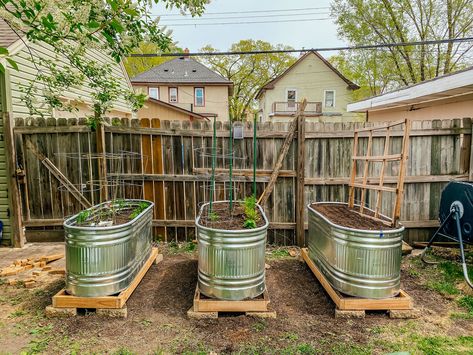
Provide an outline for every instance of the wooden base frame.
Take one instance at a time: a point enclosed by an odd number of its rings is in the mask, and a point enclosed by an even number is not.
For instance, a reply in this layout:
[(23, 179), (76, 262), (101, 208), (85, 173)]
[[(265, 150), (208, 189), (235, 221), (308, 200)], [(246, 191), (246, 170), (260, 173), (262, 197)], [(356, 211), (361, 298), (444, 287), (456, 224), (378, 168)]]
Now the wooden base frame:
[(159, 263), (162, 259), (162, 255), (159, 253), (158, 248), (153, 248), (151, 254), (134, 279), (131, 283), (129, 287), (124, 290), (117, 295), (113, 296), (91, 297), (79, 297), (67, 294), (64, 288), (52, 297), (52, 308), (99, 309), (122, 309), (125, 305), (127, 301), (139, 284), (151, 266), (154, 262)]
[(398, 296), (392, 298), (380, 299), (371, 299), (348, 296), (341, 293), (333, 288), (325, 277), (320, 271), (310, 257), (307, 248), (301, 248), (301, 257), (309, 267), (318, 280), (335, 304), (338, 311), (408, 311), (413, 312), (413, 300), (405, 291), (401, 290)]
[(249, 316), (255, 316), (263, 318), (276, 318), (276, 312), (269, 310), (268, 307), (270, 301), (268, 292), (266, 288), (264, 292), (259, 298), (236, 301), (232, 301), (208, 298), (200, 293), (198, 286), (197, 285), (195, 292), (193, 301), (193, 305), (189, 310), (187, 315), (191, 318), (217, 318), (222, 313), (244, 313)]

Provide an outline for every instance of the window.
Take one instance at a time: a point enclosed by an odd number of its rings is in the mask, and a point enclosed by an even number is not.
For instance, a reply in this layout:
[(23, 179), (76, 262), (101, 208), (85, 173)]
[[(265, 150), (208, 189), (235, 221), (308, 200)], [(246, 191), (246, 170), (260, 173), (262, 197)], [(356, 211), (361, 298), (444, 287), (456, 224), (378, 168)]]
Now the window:
[(177, 103), (178, 101), (178, 88), (174, 87), (170, 87), (169, 90), (169, 102), (173, 103)]
[(148, 93), (149, 97), (155, 99), (159, 100), (159, 88), (149, 87)]
[(205, 106), (205, 92), (204, 88), (203, 88), (199, 87), (201, 88), (194, 88), (195, 102), (195, 106), (197, 107), (201, 107)]
[(332, 108), (335, 107), (335, 91), (333, 90), (325, 90), (324, 97), (324, 106), (328, 108)]
[(287, 89), (286, 92), (287, 104), (287, 108), (290, 110), (295, 110), (296, 106), (297, 94), (297, 90), (295, 89)]

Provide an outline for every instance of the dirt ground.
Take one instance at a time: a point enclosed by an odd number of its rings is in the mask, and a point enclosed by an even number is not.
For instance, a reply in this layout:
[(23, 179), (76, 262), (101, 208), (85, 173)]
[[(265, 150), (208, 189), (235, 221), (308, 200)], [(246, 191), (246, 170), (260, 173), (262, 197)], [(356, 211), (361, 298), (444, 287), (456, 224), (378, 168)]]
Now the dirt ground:
[[(333, 304), (308, 267), (296, 257), (291, 257), (286, 248), (269, 248), (267, 254), (267, 286), (271, 300), (271, 306), (277, 313), (277, 319), (259, 319), (238, 315), (230, 315), (212, 320), (191, 320), (185, 315), (191, 306), (196, 283), (197, 259), (194, 246), (187, 244), (166, 249), (163, 262), (153, 265), (127, 303), (128, 319), (101, 318), (94, 313), (69, 318), (49, 319), (44, 317), (44, 309), (51, 301), (51, 296), (63, 287), (63, 277), (56, 277), (33, 290), (0, 284), (0, 353), (22, 353), (72, 354), (95, 353), (124, 354), (213, 353), (270, 354), (382, 354), (397, 351), (409, 351), (414, 354), (473, 354), (473, 316), (456, 301), (462, 294), (444, 295), (428, 283), (441, 277), (440, 271), (433, 267), (425, 267), (413, 255), (404, 257), (402, 271), (402, 288), (414, 297), (416, 308), (421, 309), (421, 318), (413, 320), (393, 320), (383, 313), (368, 313), (365, 319), (335, 319)], [(5, 262), (0, 248), (0, 266)]]

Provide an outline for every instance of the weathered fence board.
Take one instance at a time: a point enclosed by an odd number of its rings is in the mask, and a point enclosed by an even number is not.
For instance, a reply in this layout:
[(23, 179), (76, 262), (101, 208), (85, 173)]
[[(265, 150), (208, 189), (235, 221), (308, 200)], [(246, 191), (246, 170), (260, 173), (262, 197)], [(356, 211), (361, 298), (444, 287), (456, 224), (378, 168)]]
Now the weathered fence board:
[[(212, 146), (212, 122), (161, 121), (157, 119), (130, 120), (126, 119), (112, 119), (105, 128), (105, 147), (109, 185), (119, 187), (114, 194), (118, 197), (150, 199), (155, 202), (154, 219), (153, 223), (155, 236), (167, 240), (194, 240), (194, 220), (202, 203), (209, 199), (211, 159), (208, 155)], [(80, 204), (40, 162), (24, 143), (29, 140), (43, 154), (78, 188), (91, 203), (98, 203), (100, 199), (96, 135), (86, 124), (84, 119), (67, 119), (47, 120), (29, 119), (16, 119), (15, 133), (18, 163), (25, 171), (25, 183), (21, 185), (23, 218), (30, 235), (35, 230), (59, 227), (63, 218), (79, 211)], [(429, 231), (424, 229), (436, 226), (440, 194), (443, 187), (451, 179), (466, 181), (472, 176), (472, 125), (469, 119), (413, 122), (412, 127), (401, 220), (409, 229), (406, 237), (408, 241), (426, 240)], [(352, 123), (307, 123), (305, 125), (304, 204), (315, 201), (347, 201), (353, 142), (353, 130), (368, 124)], [(295, 244), (297, 142), (293, 141), (285, 158), (276, 184), (264, 207), (270, 221), (269, 242), (280, 244)], [(289, 123), (266, 123), (258, 125), (257, 140), (257, 191), (260, 196), (268, 183), (279, 152), (289, 128)], [(252, 192), (253, 133), (250, 123), (244, 125), (244, 139), (234, 141), (234, 197), (241, 200)], [(228, 171), (229, 165), (229, 123), (217, 123), (217, 149), (224, 154), (216, 160), (216, 197), (223, 200), (229, 197)], [(384, 185), (390, 187), (395, 187), (398, 165), (386, 161)], [(372, 155), (383, 155), (385, 146), (384, 133), (376, 131), (372, 139)], [(389, 150), (394, 155), (401, 151), (402, 131), (393, 129), (390, 135)], [(390, 193), (384, 192), (380, 213), (391, 215), (394, 201)], [(382, 165), (374, 163), (369, 166), (369, 183), (378, 183)], [(368, 135), (360, 132), (358, 155), (367, 151)], [(376, 193), (367, 192), (366, 199), (372, 207), (376, 204)], [(120, 154), (123, 159), (111, 159)], [(354, 201), (361, 199), (359, 192)]]

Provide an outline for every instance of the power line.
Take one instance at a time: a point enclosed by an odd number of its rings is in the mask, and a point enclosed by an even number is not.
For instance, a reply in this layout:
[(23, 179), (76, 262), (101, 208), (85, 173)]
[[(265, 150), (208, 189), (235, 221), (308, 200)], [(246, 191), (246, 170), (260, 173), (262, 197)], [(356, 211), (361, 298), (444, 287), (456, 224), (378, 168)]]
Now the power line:
[[(207, 12), (202, 16), (211, 15), (216, 15), (239, 14), (243, 14), (260, 13), (283, 12), (307, 11), (318, 10), (323, 10), (331, 8), (326, 6), (327, 7), (316, 7), (302, 8), (282, 9), (260, 10), (239, 11), (219, 12)], [(154, 15), (152, 16), (167, 17), (190, 16), (192, 15), (188, 13), (184, 14), (170, 14)]]
[[(237, 16), (225, 17), (209, 18), (201, 17), (188, 19), (190, 18), (172, 19), (166, 19), (163, 21), (191, 21), (195, 20), (204, 21), (218, 20), (235, 19), (259, 18), (266, 18), (271, 17), (269, 18), (280, 17), (286, 17), (290, 16), (292, 17), (296, 16), (323, 15), (329, 15), (331, 12), (310, 12), (306, 13), (283, 14), (263, 15), (257, 15)], [(160, 21), (160, 25), (165, 23)]]
[(194, 23), (180, 24), (170, 23), (164, 24), (163, 22), (163, 25), (176, 27), (177, 26), (203, 26), (226, 25), (232, 25), (253, 24), (276, 23), (298, 22), (319, 21), (325, 20), (329, 20), (332, 18), (328, 17), (326, 18), (301, 19), (281, 20), (258, 21), (233, 22), (226, 22), (204, 23)]
[[(184, 54), (188, 56), (211, 56), (234, 55), (251, 55), (264, 54), (287, 53), (294, 53), (315, 51), (318, 52), (330, 51), (351, 50), (374, 49), (411, 46), (426, 45), (451, 43), (464, 42), (468, 42), (473, 41), (473, 37), (465, 37), (461, 38), (436, 40), (405, 42), (397, 42), (381, 44), (363, 45), (349, 46), (331, 47), (292, 49), (269, 50), (255, 51), (236, 51), (214, 52), (198, 52)], [(184, 53), (156, 53), (130, 54), (129, 57), (182, 57)]]

